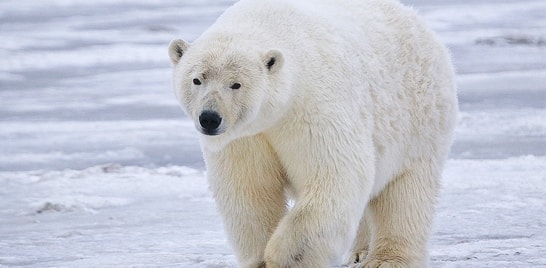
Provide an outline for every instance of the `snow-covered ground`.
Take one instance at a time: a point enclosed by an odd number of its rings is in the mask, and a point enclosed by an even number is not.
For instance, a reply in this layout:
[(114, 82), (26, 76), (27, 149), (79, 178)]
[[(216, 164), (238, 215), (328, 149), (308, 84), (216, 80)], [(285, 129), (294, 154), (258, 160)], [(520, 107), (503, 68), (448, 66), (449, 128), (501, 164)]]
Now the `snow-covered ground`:
[[(167, 43), (175, 36), (193, 40), (232, 2), (227, 0), (164, 1), (2, 0), (0, 6), (0, 267), (236, 267), (234, 256), (229, 248), (204, 177), (204, 167), (193, 127), (174, 101), (170, 83), (170, 65), (166, 52)], [(546, 2), (539, 0), (409, 0), (404, 2), (415, 6), (451, 49), (458, 72), (461, 113), (454, 146), (444, 174), (445, 179), (430, 247), (432, 267), (546, 267)]]

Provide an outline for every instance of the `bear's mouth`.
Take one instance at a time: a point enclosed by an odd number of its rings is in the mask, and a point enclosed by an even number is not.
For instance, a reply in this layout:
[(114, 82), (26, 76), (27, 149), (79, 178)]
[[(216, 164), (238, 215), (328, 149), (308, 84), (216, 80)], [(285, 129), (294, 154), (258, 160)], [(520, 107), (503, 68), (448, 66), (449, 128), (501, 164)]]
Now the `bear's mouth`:
[(221, 134), (225, 131), (215, 130), (210, 130), (202, 128), (200, 128), (198, 129), (201, 134), (209, 136), (216, 136)]

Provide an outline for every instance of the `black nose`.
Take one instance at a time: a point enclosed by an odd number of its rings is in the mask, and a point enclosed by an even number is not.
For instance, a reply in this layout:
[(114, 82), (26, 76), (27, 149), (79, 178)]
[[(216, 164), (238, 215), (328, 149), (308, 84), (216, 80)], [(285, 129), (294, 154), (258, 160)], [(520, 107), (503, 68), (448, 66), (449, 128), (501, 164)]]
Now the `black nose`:
[(217, 134), (217, 128), (220, 126), (222, 119), (218, 113), (213, 111), (210, 111), (206, 110), (208, 111), (203, 111), (199, 117), (199, 121), (201, 126), (206, 134), (210, 135), (214, 135)]

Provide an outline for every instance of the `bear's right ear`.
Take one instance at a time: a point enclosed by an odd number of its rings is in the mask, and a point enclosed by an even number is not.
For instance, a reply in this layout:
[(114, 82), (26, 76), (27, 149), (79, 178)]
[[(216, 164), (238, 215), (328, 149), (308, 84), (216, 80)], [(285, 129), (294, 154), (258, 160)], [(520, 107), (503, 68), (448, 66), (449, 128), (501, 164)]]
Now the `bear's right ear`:
[(171, 61), (173, 64), (177, 64), (185, 52), (186, 52), (190, 45), (185, 41), (181, 39), (175, 39), (170, 42), (168, 51)]
[(263, 57), (263, 63), (268, 70), (270, 74), (274, 73), (279, 70), (282, 66), (284, 62), (284, 59), (282, 54), (279, 50), (272, 49), (267, 52)]

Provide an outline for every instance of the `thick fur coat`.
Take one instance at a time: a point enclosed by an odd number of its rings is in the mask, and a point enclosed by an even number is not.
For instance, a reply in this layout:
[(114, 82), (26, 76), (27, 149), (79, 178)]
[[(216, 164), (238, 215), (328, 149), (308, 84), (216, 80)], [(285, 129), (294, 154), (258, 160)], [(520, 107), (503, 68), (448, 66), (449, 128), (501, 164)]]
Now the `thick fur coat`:
[[(227, 10), (200, 38), (191, 44), (179, 39), (172, 41), (169, 50), (174, 69), (173, 79), (176, 96), (201, 133), (200, 140), (208, 172), (209, 183), (240, 265), (245, 268), (324, 267), (337, 264), (345, 253), (352, 249), (350, 262), (356, 267), (427, 267), (427, 245), (443, 164), (450, 147), (457, 113), (457, 102), (453, 68), (447, 51), (413, 11), (392, 0), (242, 0)], [(287, 206), (287, 198), (294, 198), (293, 206)]]

